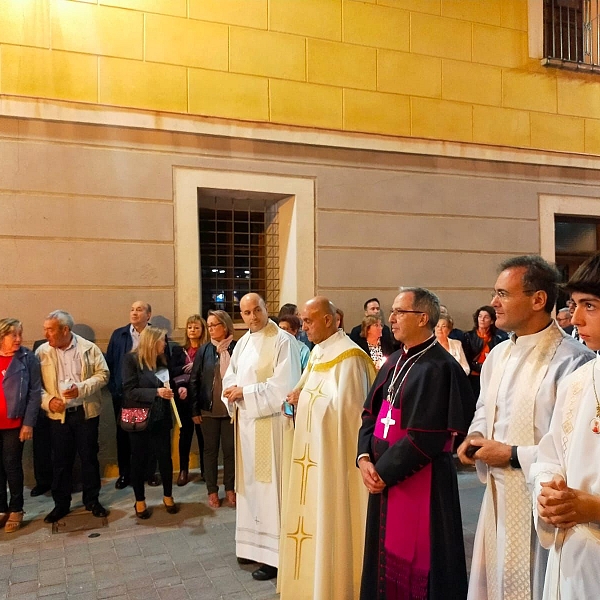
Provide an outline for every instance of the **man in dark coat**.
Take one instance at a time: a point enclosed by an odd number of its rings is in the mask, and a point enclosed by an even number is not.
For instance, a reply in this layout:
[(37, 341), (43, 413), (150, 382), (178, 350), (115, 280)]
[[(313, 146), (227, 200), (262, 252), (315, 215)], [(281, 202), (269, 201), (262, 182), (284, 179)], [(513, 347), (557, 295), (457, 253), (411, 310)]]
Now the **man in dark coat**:
[(434, 294), (424, 288), (403, 288), (394, 301), (390, 322), (395, 339), (402, 343), (402, 348), (391, 356), (381, 369), (366, 401), (359, 436), (357, 461), (365, 484), (370, 493), (367, 521), (366, 540), (360, 599), (465, 600), (467, 591), (467, 578), (457, 479), (452, 456), (453, 435), (467, 431), (476, 404), (467, 378), (457, 361), (437, 343), (433, 331), (439, 317), (439, 301)]
[[(124, 356), (133, 349), (137, 348), (140, 334), (148, 324), (151, 316), (151, 307), (149, 303), (141, 301), (135, 301), (130, 308), (130, 323), (113, 331), (109, 343), (106, 354), (106, 359), (110, 372), (108, 387), (112, 397), (116, 426), (117, 456), (119, 471), (119, 477), (114, 485), (118, 489), (122, 489), (129, 485), (130, 479), (130, 456), (131, 452), (128, 434), (120, 428), (119, 421), (123, 398), (122, 373), (122, 367)], [(149, 464), (152, 468), (152, 472), (149, 476), (149, 485), (159, 485), (154, 473), (156, 460), (149, 460)]]

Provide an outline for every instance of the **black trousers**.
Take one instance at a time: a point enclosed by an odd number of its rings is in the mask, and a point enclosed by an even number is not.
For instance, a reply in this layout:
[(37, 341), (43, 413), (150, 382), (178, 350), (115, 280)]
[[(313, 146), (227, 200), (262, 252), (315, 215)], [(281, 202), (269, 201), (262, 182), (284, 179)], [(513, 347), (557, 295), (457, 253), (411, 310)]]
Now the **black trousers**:
[(131, 452), (131, 481), (136, 501), (145, 501), (145, 494), (144, 485), (147, 478), (148, 462), (151, 453), (154, 460), (158, 460), (158, 465), (163, 487), (163, 496), (172, 497), (173, 467), (171, 452), (171, 430), (170, 423), (160, 422), (151, 424), (149, 428), (140, 432), (129, 432)]
[[(120, 417), (123, 400), (122, 395), (113, 395), (112, 399), (115, 418), (116, 428), (117, 459), (119, 471), (119, 475), (129, 481), (131, 480), (131, 456), (132, 452), (130, 444), (129, 433), (123, 430), (120, 426)], [(156, 472), (157, 462), (156, 457), (152, 452), (149, 456), (147, 464), (146, 479), (152, 477)]]
[(189, 471), (189, 460), (194, 431), (196, 434), (198, 442), (201, 472), (203, 475), (205, 471), (204, 464), (204, 440), (201, 426), (193, 423), (190, 402), (180, 400), (176, 402), (182, 425), (179, 435), (179, 447), (178, 445), (179, 454), (180, 470)]
[(50, 488), (53, 480), (53, 472), (51, 446), (51, 437), (50, 420), (47, 416), (44, 410), (40, 408), (37, 421), (33, 433), (33, 462), (34, 474), (36, 485), (45, 488)]
[[(9, 429), (0, 429), (0, 512), (22, 512), (24, 503), (23, 494), (24, 478), (22, 464), (23, 443), (19, 439), (20, 427)], [(10, 491), (10, 502), (8, 502), (7, 491), (7, 484)]]
[(99, 447), (98, 440), (99, 416), (86, 420), (83, 405), (73, 411), (66, 410), (64, 424), (57, 420), (50, 419), (52, 452), (54, 464), (54, 475), (52, 485), (52, 493), (56, 506), (69, 507), (71, 502), (72, 474), (76, 453), (79, 455), (81, 463), (81, 474), (83, 491), (82, 498), (85, 507), (98, 501), (101, 484), (98, 456)]
[(219, 447), (222, 446), (224, 466), (223, 482), (226, 491), (233, 491), (235, 482), (234, 428), (229, 417), (202, 417), (202, 428), (204, 440), (205, 479), (208, 493), (218, 493), (218, 465)]

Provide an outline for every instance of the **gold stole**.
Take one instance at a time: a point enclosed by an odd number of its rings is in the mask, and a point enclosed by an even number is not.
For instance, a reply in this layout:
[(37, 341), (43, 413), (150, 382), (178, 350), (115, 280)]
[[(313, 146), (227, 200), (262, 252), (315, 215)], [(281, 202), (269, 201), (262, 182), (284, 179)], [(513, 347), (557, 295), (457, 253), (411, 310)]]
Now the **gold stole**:
[[(525, 526), (531, 522), (532, 515), (531, 498), (526, 485), (526, 478), (521, 469), (509, 468), (504, 469), (505, 493), (505, 548), (503, 580), (504, 584), (504, 600), (531, 600), (531, 527)], [(539, 342), (520, 369), (519, 386), (513, 392), (512, 415), (509, 423), (506, 444), (522, 446), (534, 446), (534, 422), (535, 400), (539, 389), (564, 335), (553, 322), (544, 333)], [(499, 588), (497, 578), (497, 539), (496, 488), (493, 476), (488, 468), (484, 518), (486, 569), (489, 600), (499, 600)], [(493, 439), (495, 417), (500, 383), (510, 356), (511, 346), (510, 342), (503, 351), (503, 355), (493, 372), (486, 394), (487, 439)]]
[[(272, 415), (255, 420), (255, 480), (261, 482), (268, 483), (272, 482)], [(279, 328), (270, 320), (263, 330), (264, 337), (255, 373), (257, 383), (265, 383), (274, 374), (274, 364), (275, 350)]]

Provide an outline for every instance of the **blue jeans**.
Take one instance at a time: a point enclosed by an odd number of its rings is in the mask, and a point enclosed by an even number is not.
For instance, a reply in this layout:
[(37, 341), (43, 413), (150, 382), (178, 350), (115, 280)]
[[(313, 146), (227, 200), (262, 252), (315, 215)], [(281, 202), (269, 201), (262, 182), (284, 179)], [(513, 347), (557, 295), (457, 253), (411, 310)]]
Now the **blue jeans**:
[[(23, 510), (24, 501), (23, 496), (24, 478), (22, 465), (23, 443), (19, 438), (20, 428), (14, 428), (10, 429), (0, 429), (0, 512), (19, 512)], [(7, 484), (10, 491), (10, 502), (8, 502), (7, 491)]]

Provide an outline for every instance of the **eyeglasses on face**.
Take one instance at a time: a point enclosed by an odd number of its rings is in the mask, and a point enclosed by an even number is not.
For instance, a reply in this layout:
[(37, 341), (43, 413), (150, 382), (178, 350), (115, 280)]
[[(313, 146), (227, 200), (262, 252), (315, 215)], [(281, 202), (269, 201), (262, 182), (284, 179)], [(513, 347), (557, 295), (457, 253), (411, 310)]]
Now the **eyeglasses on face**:
[(397, 309), (392, 309), (390, 314), (392, 315), (399, 316), (406, 314), (426, 314), (422, 311), (409, 310)]
[(493, 290), (490, 292), (492, 301), (496, 296), (501, 300), (505, 300), (521, 294), (528, 296), (532, 294), (537, 290), (524, 290), (521, 292), (513, 292), (511, 293), (504, 290)]
[(212, 329), (221, 326), (225, 326), (221, 323), (218, 323), (214, 324), (208, 324), (207, 327), (208, 329)]

